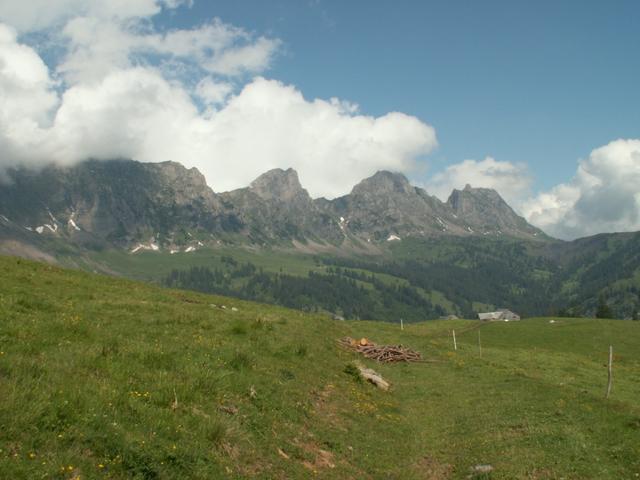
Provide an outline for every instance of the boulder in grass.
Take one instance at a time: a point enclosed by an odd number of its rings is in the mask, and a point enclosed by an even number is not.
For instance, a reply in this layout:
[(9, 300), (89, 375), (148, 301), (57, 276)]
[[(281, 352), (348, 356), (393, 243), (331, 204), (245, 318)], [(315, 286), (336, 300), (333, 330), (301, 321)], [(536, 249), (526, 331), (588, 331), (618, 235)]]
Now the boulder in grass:
[(494, 468), (492, 465), (486, 464), (480, 464), (469, 468), (471, 473), (467, 478), (472, 479), (485, 478), (489, 478), (489, 475), (493, 472)]

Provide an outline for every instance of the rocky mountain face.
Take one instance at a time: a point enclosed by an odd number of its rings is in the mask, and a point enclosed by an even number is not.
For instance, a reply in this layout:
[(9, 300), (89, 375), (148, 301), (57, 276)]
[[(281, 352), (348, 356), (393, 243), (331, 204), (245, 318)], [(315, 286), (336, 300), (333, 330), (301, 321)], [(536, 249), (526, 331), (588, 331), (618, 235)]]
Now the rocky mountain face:
[(364, 180), (354, 187), (351, 193), (328, 204), (327, 209), (333, 211), (335, 216), (340, 216), (345, 232), (366, 237), (368, 241), (397, 241), (406, 236), (439, 236), (446, 235), (463, 236), (474, 235), (507, 236), (519, 238), (545, 238), (543, 232), (527, 223), (525, 219), (517, 215), (502, 199), (496, 191), (487, 189), (474, 189), (469, 186), (463, 191), (454, 190), (446, 204), (420, 188), (412, 186), (402, 174), (381, 171)]
[(448, 206), (452, 209), (457, 220), (462, 221), (466, 226), (468, 230), (483, 234), (489, 234), (493, 233), (522, 238), (544, 236), (543, 232), (529, 224), (524, 218), (517, 215), (495, 190), (484, 188), (473, 188), (467, 184), (463, 190), (454, 189), (447, 202)]
[(0, 237), (41, 238), (50, 237), (81, 244), (103, 243), (137, 250), (144, 249), (194, 249), (209, 243), (247, 243), (264, 245), (314, 242), (338, 247), (346, 243), (377, 243), (401, 240), (406, 237), (459, 236), (504, 236), (528, 239), (547, 239), (543, 232), (530, 225), (510, 208), (494, 190), (468, 188), (461, 191), (455, 190), (447, 202), (443, 202), (420, 188), (412, 186), (403, 175), (381, 171), (357, 184), (350, 194), (334, 200), (312, 199), (301, 185), (295, 171), (276, 169), (263, 174), (248, 187), (219, 194), (213, 192), (196, 169), (188, 169), (175, 162), (143, 163), (127, 160), (89, 161), (68, 168), (51, 166), (39, 171), (16, 169), (6, 172), (10, 181), (0, 184)]
[(329, 204), (329, 209), (333, 210), (335, 216), (340, 217), (345, 233), (365, 237), (367, 241), (394, 241), (410, 235), (432, 235), (447, 232), (447, 225), (450, 229), (449, 234), (465, 234), (464, 230), (453, 224), (449, 225), (451, 215), (446, 205), (436, 198), (428, 195), (424, 190), (411, 186), (403, 175), (381, 171), (355, 186), (350, 194), (337, 199)]
[(308, 193), (300, 184), (297, 173), (292, 169), (273, 169), (258, 177), (249, 187), (219, 194), (245, 227), (244, 232), (251, 242), (263, 244), (278, 240), (305, 242), (311, 240), (318, 242), (328, 242), (335, 245), (340, 243), (343, 238), (338, 224), (312, 200)]
[(206, 184), (204, 177), (195, 169), (187, 169), (176, 163), (145, 164), (126, 160), (104, 161), (88, 161), (71, 168), (48, 167), (36, 172), (24, 169), (9, 171), (9, 184), (0, 185), (0, 208), (6, 224), (18, 226), (37, 235), (59, 236), (81, 242), (88, 239), (103, 240), (117, 245), (128, 246), (139, 241), (148, 241), (151, 245), (160, 238), (171, 241), (172, 237), (188, 231), (208, 232), (217, 229), (233, 230), (236, 226), (234, 216), (227, 215), (220, 200)]

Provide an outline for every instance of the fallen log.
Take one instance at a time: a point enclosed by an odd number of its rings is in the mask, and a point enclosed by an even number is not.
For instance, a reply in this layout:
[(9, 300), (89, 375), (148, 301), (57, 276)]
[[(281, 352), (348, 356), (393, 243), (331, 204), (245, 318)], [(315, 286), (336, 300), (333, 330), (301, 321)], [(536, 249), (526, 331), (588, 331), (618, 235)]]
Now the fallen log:
[(390, 385), (382, 376), (373, 370), (365, 367), (359, 364), (356, 364), (359, 374), (364, 380), (368, 381), (373, 384), (377, 387), (385, 391), (389, 389)]

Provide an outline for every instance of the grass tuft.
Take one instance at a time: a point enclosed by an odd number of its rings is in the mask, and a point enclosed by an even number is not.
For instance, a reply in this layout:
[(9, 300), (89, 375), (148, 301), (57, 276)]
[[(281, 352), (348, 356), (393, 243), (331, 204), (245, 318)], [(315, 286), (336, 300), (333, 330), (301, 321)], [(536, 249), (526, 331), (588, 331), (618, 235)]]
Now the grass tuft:
[(238, 371), (251, 369), (254, 365), (254, 361), (253, 357), (246, 353), (242, 352), (236, 352), (233, 356), (229, 362), (229, 364), (234, 370)]
[(344, 366), (343, 371), (345, 373), (351, 377), (352, 379), (358, 383), (362, 383), (362, 381), (363, 381), (358, 368), (353, 362), (349, 362)]
[(232, 326), (230, 330), (231, 333), (235, 335), (246, 335), (248, 332), (247, 326), (242, 322), (237, 322), (232, 325)]

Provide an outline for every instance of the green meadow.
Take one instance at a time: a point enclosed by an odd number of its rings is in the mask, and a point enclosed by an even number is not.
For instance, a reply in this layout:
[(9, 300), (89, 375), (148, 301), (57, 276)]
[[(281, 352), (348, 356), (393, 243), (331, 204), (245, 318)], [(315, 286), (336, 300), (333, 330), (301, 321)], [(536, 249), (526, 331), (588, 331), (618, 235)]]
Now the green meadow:
[(173, 255), (163, 252), (144, 251), (133, 255), (126, 251), (118, 250), (106, 250), (98, 252), (88, 252), (81, 256), (74, 255), (62, 258), (62, 262), (75, 267), (79, 267), (85, 270), (111, 273), (140, 280), (158, 282), (173, 269), (186, 269), (196, 266), (206, 266), (212, 268), (224, 268), (224, 257), (231, 257), (240, 264), (250, 262), (268, 272), (275, 273), (283, 271), (292, 275), (306, 276), (309, 271), (325, 270), (318, 266), (313, 256), (284, 251), (243, 248), (220, 247), (215, 249), (202, 249), (187, 253), (177, 253)]
[[(345, 321), (239, 300), (170, 289), (0, 256), (0, 479), (279, 479), (300, 478), (355, 479), (640, 479), (640, 321), (544, 318), (486, 324), (471, 320), (432, 321), (408, 325), (361, 321)], [(427, 363), (379, 364), (338, 348), (336, 340), (344, 336), (365, 337), (382, 344), (402, 344), (421, 352)], [(352, 375), (354, 360), (374, 369), (392, 384), (386, 393)], [(608, 346), (614, 347), (613, 384), (610, 398), (606, 399)], [(475, 465), (492, 465), (491, 474), (472, 473)], [(456, 329), (457, 351), (453, 346), (451, 331)]]

